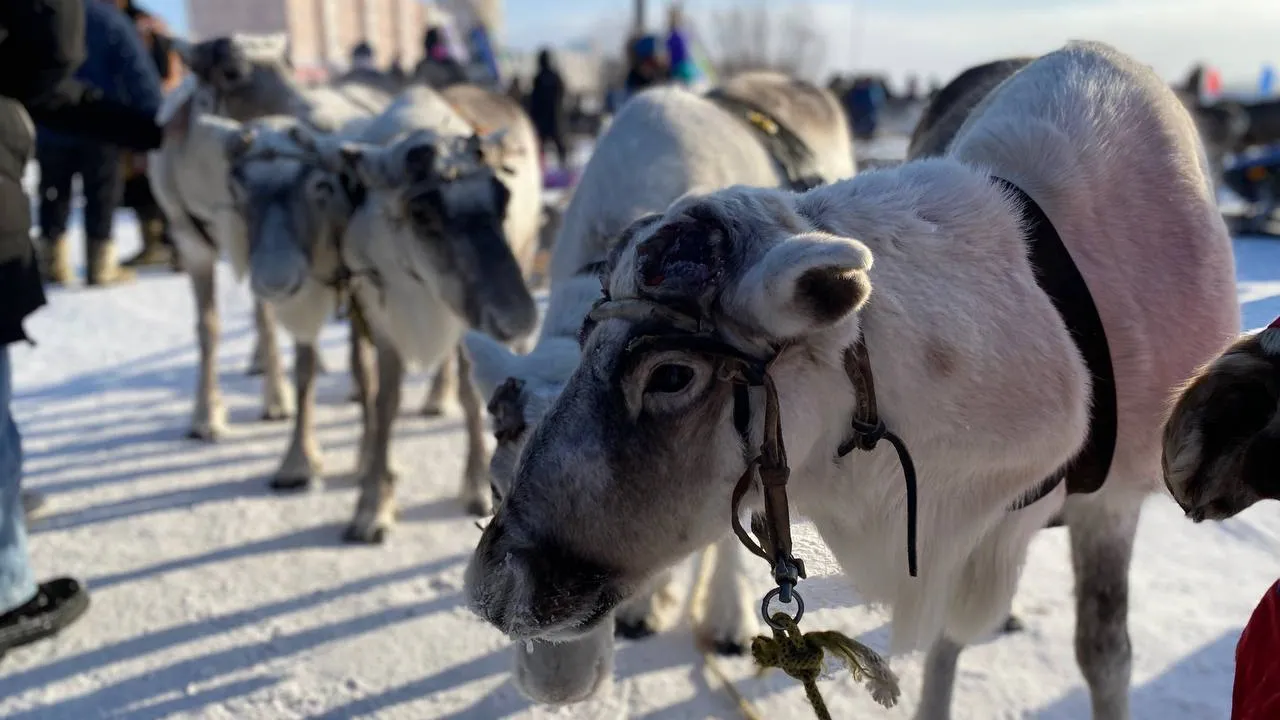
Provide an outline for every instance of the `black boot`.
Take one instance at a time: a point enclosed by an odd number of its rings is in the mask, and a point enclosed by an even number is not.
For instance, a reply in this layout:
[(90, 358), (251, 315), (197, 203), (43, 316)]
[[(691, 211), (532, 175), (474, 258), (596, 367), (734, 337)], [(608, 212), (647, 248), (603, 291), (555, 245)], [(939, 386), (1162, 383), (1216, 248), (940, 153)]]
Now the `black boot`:
[(88, 592), (73, 578), (59, 578), (41, 584), (32, 600), (0, 616), (0, 656), (10, 649), (29, 644), (54, 635), (73, 623), (83, 615), (89, 604)]

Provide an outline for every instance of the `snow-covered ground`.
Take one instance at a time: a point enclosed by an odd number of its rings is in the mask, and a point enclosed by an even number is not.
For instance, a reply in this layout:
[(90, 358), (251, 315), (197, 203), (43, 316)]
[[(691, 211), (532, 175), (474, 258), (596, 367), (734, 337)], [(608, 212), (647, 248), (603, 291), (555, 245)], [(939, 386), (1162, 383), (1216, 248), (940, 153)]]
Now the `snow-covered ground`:
[[(213, 446), (185, 439), (194, 379), (194, 316), (186, 279), (159, 271), (121, 288), (56, 290), (28, 327), (38, 346), (14, 346), (16, 413), (26, 439), (26, 483), (50, 496), (48, 514), (31, 529), (31, 553), (40, 575), (71, 574), (88, 581), (93, 601), (87, 617), (54, 640), (12, 652), (0, 662), (0, 716), (12, 720), (78, 720), (91, 717), (332, 718), (734, 718), (736, 707), (705, 668), (686, 628), (620, 646), (614, 687), (598, 701), (555, 711), (529, 706), (510, 681), (511, 650), (500, 635), (467, 612), (461, 595), (463, 563), (480, 532), (453, 499), (463, 467), (459, 417), (429, 420), (414, 415), (426, 383), (414, 375), (393, 449), (400, 473), (401, 524), (384, 547), (355, 547), (339, 542), (356, 494), (350, 482), (358, 431), (358, 408), (342, 400), (348, 390), (344, 329), (335, 323), (322, 337), (329, 373), (320, 381), (318, 431), (326, 452), (327, 486), (305, 495), (273, 496), (265, 485), (285, 446), (289, 424), (258, 422), (260, 380), (243, 375), (252, 340), (249, 295), (224, 271), (218, 295), (224, 324), (219, 366), (233, 430)], [(1224, 718), (1228, 714), (1235, 640), (1259, 596), (1280, 573), (1280, 521), (1273, 506), (1260, 506), (1225, 524), (1193, 526), (1166, 498), (1152, 498), (1144, 515), (1132, 574), (1133, 702), (1136, 718)], [(955, 702), (956, 718), (1087, 718), (1087, 697), (1073, 657), (1071, 582), (1065, 532), (1055, 528), (1038, 536), (1015, 605), (1030, 629), (971, 648), (963, 657)], [(813, 578), (806, 582), (807, 627), (844, 630), (883, 650), (887, 640), (884, 614), (855, 601), (809, 526), (797, 530)], [(1241, 238), (1235, 243), (1246, 328), (1260, 327), (1280, 312), (1280, 240)], [(918, 691), (920, 656), (894, 659), (905, 688), (903, 706), (884, 712), (845, 674), (822, 683), (836, 717), (909, 717)], [(757, 679), (746, 659), (723, 663), (764, 717), (806, 718), (803, 694), (793, 681), (776, 673)], [(136, 248), (136, 231), (125, 220), (121, 250)], [(766, 572), (751, 563), (758, 590), (767, 589)]]

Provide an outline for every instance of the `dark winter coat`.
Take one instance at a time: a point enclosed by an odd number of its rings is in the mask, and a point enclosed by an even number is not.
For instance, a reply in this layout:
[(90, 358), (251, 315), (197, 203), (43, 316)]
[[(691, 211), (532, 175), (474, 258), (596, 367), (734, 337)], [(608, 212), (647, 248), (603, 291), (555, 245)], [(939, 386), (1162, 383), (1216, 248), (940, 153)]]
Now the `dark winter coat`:
[(22, 321), (45, 302), (30, 235), (30, 204), (20, 182), (34, 146), (34, 120), (43, 126), (67, 133), (74, 133), (139, 150), (156, 149), (161, 143), (161, 130), (150, 115), (106, 99), (101, 92), (71, 77), (85, 57), (85, 21), (83, 0), (1, 0), (0, 5), (0, 68), (10, 69), (0, 73), (0, 347), (26, 338)]
[(545, 54), (539, 56), (539, 69), (533, 80), (528, 102), (531, 120), (541, 137), (559, 137), (565, 126), (565, 103), (566, 89), (562, 77), (554, 67), (549, 56)]
[[(160, 77), (155, 60), (148, 51), (136, 25), (129, 17), (114, 6), (100, 0), (81, 0), (85, 3), (85, 32), (84, 39), (86, 58), (74, 75), (74, 79), (101, 90), (106, 99), (130, 106), (153, 116), (158, 112), (163, 96)], [(40, 127), (40, 142), (64, 142), (73, 138), (61, 133), (47, 131)]]

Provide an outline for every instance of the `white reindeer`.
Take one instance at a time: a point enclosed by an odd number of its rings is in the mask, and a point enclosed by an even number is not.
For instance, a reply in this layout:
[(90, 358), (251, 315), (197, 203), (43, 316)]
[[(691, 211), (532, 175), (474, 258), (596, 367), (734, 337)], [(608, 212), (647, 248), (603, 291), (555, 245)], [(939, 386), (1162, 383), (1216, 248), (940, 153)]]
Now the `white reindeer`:
[[(580, 359), (579, 332), (588, 310), (600, 294), (599, 267), (618, 243), (620, 234), (637, 218), (660, 211), (685, 194), (708, 192), (735, 184), (776, 186), (784, 179), (754, 130), (704, 97), (679, 88), (660, 88), (643, 93), (628, 102), (599, 140), (567, 210), (552, 253), (550, 302), (535, 349), (527, 355), (517, 355), (483, 333), (468, 332), (466, 342), (480, 390), (491, 399), (498, 441), (490, 468), (497, 495), (509, 493), (517, 458), (540, 420), (561, 392)], [(597, 692), (611, 673), (614, 631), (634, 639), (660, 630), (675, 620), (682, 592), (665, 572), (616, 613), (615, 622), (604, 621), (584, 639), (560, 643), (535, 642), (517, 651), (515, 677), (522, 691), (536, 701), (554, 703), (579, 701)], [(820, 89), (773, 73), (748, 73), (732, 79), (723, 90), (764, 108), (795, 131), (815, 153), (823, 179), (834, 180), (854, 174), (853, 154), (845, 117), (835, 97)], [(740, 653), (756, 629), (751, 601), (740, 585), (740, 551), (734, 539), (717, 543), (712, 574), (699, 612), (701, 640), (722, 652)]]
[(522, 268), (530, 267), (536, 247), (541, 209), (541, 179), (533, 127), (521, 108), (508, 98), (475, 86), (457, 85), (440, 94), (424, 86), (407, 89), (351, 143), (339, 137), (302, 132), (295, 135), (324, 169), (353, 177), (368, 194), (349, 221), (342, 243), (342, 259), (351, 276), (351, 289), (362, 315), (368, 320), (377, 348), (378, 398), (361, 448), (360, 499), (347, 538), (357, 542), (380, 542), (395, 522), (394, 475), (389, 460), (390, 432), (397, 412), (405, 358), (427, 365), (438, 364), (457, 352), (459, 392), (466, 418), (468, 453), (461, 498), (469, 512), (484, 515), (490, 511), (482, 401), (472, 382), (469, 359), (459, 351), (462, 333), (469, 327), (509, 343), (531, 334), (537, 321), (536, 307), (523, 279)]
[[(203, 114), (214, 113), (242, 122), (272, 115), (291, 115), (314, 127), (330, 131), (377, 112), (391, 102), (387, 94), (371, 87), (327, 87), (305, 90), (295, 83), (286, 60), (287, 37), (283, 35), (259, 36), (241, 35), (194, 44), (176, 44), (185, 62), (192, 70), (182, 85), (165, 99), (160, 118), (168, 127), (162, 147), (149, 157), (149, 172), (156, 199), (169, 219), (182, 265), (191, 278), (197, 309), (197, 333), (200, 349), (199, 375), (190, 436), (213, 441), (225, 428), (225, 411), (218, 388), (216, 358), (220, 322), (215, 301), (215, 264), (222, 250), (212, 230), (226, 194), (224, 175), (206, 173), (208, 163), (220, 163), (220, 158), (195, 158), (188, 144), (189, 127)], [(275, 336), (273, 309), (261, 302), (255, 302), (256, 341), (251, 367), (264, 373), (264, 419), (282, 419), (292, 412)]]
[[(1073, 43), (1030, 64), (991, 93), (971, 114), (943, 157), (906, 163), (797, 195), (772, 189), (734, 188), (677, 202), (663, 214), (633, 224), (608, 273), (609, 311), (586, 337), (579, 366), (533, 430), (519, 458), (510, 491), (486, 528), (465, 576), (473, 610), (514, 639), (564, 640), (581, 637), (657, 573), (725, 533), (733, 489), (765, 431), (756, 394), (745, 448), (733, 418), (734, 390), (720, 373), (727, 361), (680, 342), (671, 314), (699, 320), (720, 346), (769, 363), (791, 475), (787, 489), (794, 511), (811, 518), (863, 599), (891, 607), (893, 650), (929, 647), (918, 717), (947, 718), (959, 650), (1006, 618), (1030, 539), (1064, 503), (1076, 576), (1076, 653), (1090, 692), (1094, 718), (1129, 716), (1128, 568), (1142, 500), (1159, 487), (1161, 423), (1169, 394), (1232, 338), (1239, 324), (1230, 240), (1215, 202), (1206, 158), (1188, 112), (1152, 70), (1103, 44)], [(992, 176), (1014, 184), (1047, 213), (1089, 288), (1107, 335), (1117, 394), (1116, 447), (1103, 489), (1067, 498), (1063, 484), (1019, 510), (1009, 509), (1065, 467), (1083, 445), (1090, 422), (1091, 378), (1080, 349), (1030, 266), (1021, 197)], [(864, 346), (881, 416), (914, 455), (919, 491), (919, 577), (907, 574), (904, 472), (890, 445), (839, 458), (855, 410), (868, 399), (851, 385), (844, 353)]]

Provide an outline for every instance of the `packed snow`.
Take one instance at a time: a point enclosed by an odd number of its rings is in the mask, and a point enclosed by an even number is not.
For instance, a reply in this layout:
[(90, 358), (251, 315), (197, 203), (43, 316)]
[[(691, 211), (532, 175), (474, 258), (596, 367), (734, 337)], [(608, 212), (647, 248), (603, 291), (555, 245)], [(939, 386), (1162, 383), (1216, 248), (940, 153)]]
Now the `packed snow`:
[[(86, 617), (53, 640), (10, 652), (0, 663), (0, 717), (16, 720), (104, 717), (301, 718), (735, 718), (739, 711), (696, 651), (687, 626), (620, 646), (614, 684), (594, 702), (557, 709), (535, 707), (520, 696), (509, 676), (513, 650), (500, 634), (466, 611), (462, 593), (463, 565), (480, 531), (454, 499), (461, 478), (463, 442), (460, 413), (436, 420), (417, 416), (426, 376), (411, 376), (393, 450), (400, 473), (400, 524), (385, 546), (348, 546), (339, 540), (356, 498), (350, 477), (359, 430), (358, 408), (347, 401), (346, 329), (335, 321), (321, 338), (329, 373), (320, 379), (318, 423), (328, 476), (324, 488), (300, 495), (273, 495), (265, 484), (285, 448), (290, 424), (260, 422), (260, 379), (245, 376), (252, 340), (250, 294), (222, 268), (218, 296), (223, 319), (219, 363), (232, 428), (217, 445), (186, 439), (196, 364), (193, 305), (186, 277), (157, 269), (124, 288), (51, 290), (49, 305), (28, 322), (36, 346), (14, 346), (14, 410), (25, 437), (26, 484), (49, 495), (47, 513), (31, 527), (31, 556), (40, 577), (71, 573), (87, 582), (93, 601)], [(1235, 641), (1259, 597), (1280, 573), (1280, 521), (1272, 505), (1259, 506), (1226, 523), (1192, 525), (1168, 498), (1154, 497), (1144, 513), (1132, 573), (1133, 705), (1135, 718), (1225, 718), (1229, 712)], [(1066, 530), (1052, 528), (1038, 535), (1014, 606), (1029, 629), (970, 648), (961, 658), (955, 718), (1087, 718), (1088, 700), (1072, 650), (1073, 607)], [(888, 643), (885, 613), (856, 600), (810, 526), (800, 526), (796, 541), (808, 563), (806, 628), (842, 630), (883, 651)], [(1242, 237), (1235, 242), (1245, 327), (1262, 327), (1280, 312), (1280, 240)], [(893, 659), (905, 691), (900, 707), (884, 711), (845, 673), (821, 681), (835, 718), (910, 717), (918, 691), (922, 658), (917, 654)], [(799, 685), (779, 673), (756, 677), (749, 659), (719, 661), (763, 717), (804, 718), (809, 712)], [(122, 213), (121, 251), (137, 248), (137, 227)], [(766, 568), (750, 562), (757, 591), (768, 588)]]

